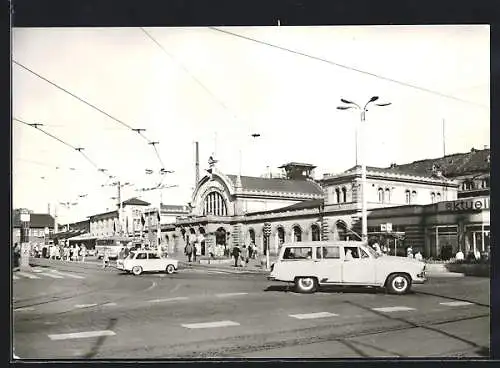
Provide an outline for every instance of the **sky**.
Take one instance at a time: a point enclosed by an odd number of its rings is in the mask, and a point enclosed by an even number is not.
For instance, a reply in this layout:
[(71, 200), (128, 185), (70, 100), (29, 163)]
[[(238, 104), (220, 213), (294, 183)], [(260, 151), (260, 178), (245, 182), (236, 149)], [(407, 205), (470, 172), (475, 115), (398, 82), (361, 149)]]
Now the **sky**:
[[(12, 34), (12, 126), (13, 207), (30, 209), (41, 214), (58, 207), (59, 221), (75, 221), (116, 208), (117, 187), (107, 186), (109, 174), (132, 184), (122, 189), (122, 199), (138, 197), (154, 204), (162, 203), (183, 205), (190, 201), (195, 183), (194, 142), (199, 141), (201, 175), (208, 166), (208, 157), (213, 154), (218, 161), (217, 166), (223, 173), (259, 176), (290, 161), (316, 164), (315, 176), (320, 179), (324, 173), (339, 173), (353, 166), (356, 158), (355, 131), (361, 119), (357, 110), (338, 110), (341, 97), (363, 105), (373, 96), (379, 96), (379, 102), (391, 102), (390, 106), (369, 108), (365, 120), (367, 165), (385, 167), (443, 155), (443, 121), (446, 153), (468, 152), (472, 148), (482, 149), (490, 143), (490, 38), (488, 25), (436, 26), (258, 27), (216, 27), (219, 29), (329, 61), (325, 62), (208, 28), (14, 28)], [(39, 127), (71, 146), (70, 147), (15, 119), (44, 125)], [(160, 191), (137, 191), (155, 185), (161, 178), (164, 184), (176, 186)], [(149, 142), (159, 142), (156, 146), (165, 168), (174, 172), (160, 177), (161, 163)], [(147, 139), (112, 119), (107, 114), (135, 129), (143, 129)], [(17, 64), (22, 65), (68, 91), (63, 91)], [(67, 92), (99, 108), (99, 112)], [(88, 160), (74, 147), (83, 147)], [(59, 203), (79, 203), (68, 208)], [(109, 171), (100, 173), (94, 165)], [(153, 170), (153, 174), (145, 175), (145, 169)]]

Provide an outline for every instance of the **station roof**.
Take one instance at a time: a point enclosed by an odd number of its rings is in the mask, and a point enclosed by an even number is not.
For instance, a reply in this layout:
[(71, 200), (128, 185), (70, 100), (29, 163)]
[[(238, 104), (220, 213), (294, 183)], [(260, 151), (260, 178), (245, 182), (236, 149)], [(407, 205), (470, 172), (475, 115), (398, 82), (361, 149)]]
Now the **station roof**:
[[(259, 177), (241, 176), (242, 188), (246, 190), (270, 192), (281, 192), (305, 194), (318, 195), (323, 195), (323, 191), (317, 183), (311, 180), (297, 180), (277, 178), (265, 178)], [(237, 175), (228, 175), (234, 185), (235, 183), (236, 185)]]

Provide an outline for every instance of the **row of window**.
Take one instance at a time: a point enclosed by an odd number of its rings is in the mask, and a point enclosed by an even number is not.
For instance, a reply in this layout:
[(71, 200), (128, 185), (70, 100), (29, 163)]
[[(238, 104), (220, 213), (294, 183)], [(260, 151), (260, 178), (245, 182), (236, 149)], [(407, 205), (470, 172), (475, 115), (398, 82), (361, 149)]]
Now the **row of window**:
[(489, 182), (489, 178), (486, 178), (480, 181), (467, 180), (462, 183), (461, 189), (463, 190), (467, 190), (482, 189), (489, 188), (490, 183)]
[(334, 197), (335, 203), (346, 203), (347, 201), (347, 188), (345, 187), (341, 187), (343, 188), (335, 188), (334, 190), (335, 194)]
[[(283, 259), (287, 260), (304, 259), (312, 259), (312, 247), (295, 247), (293, 248), (286, 248), (283, 255)], [(316, 248), (316, 259), (340, 259), (340, 248), (337, 246), (324, 246), (326, 247)], [(368, 254), (361, 248), (357, 247), (345, 247), (346, 256), (353, 258), (369, 258)]]

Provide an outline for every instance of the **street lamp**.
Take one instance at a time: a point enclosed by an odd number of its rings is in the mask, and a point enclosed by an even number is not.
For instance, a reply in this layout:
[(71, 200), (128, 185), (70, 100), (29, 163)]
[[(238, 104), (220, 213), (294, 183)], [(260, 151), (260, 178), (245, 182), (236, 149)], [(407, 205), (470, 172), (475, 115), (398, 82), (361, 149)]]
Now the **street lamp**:
[[(362, 193), (362, 240), (367, 242), (367, 197), (366, 186), (367, 182), (366, 175), (366, 164), (364, 152), (365, 145), (364, 124), (368, 105), (378, 100), (379, 98), (378, 96), (374, 96), (362, 107), (354, 102), (341, 98), (341, 102), (345, 104), (344, 106), (338, 106), (337, 109), (341, 110), (356, 109), (361, 112), (361, 121), (360, 130), (361, 140), (360, 149), (362, 153), (361, 156)], [(376, 106), (387, 106), (392, 103), (375, 103)], [(356, 139), (358, 141), (358, 134)]]

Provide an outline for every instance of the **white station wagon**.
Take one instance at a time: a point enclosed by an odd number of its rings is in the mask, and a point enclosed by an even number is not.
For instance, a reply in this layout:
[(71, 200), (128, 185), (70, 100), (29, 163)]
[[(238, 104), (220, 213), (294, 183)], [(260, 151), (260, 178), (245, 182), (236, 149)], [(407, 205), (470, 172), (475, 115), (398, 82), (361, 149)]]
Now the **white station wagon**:
[(166, 257), (161, 257), (157, 252), (149, 250), (139, 250), (135, 251), (131, 251), (127, 258), (117, 260), (117, 268), (134, 274), (135, 275), (139, 275), (144, 272), (165, 272), (168, 274), (174, 273), (178, 268), (178, 260)]
[(353, 285), (366, 286), (384, 287), (392, 294), (404, 294), (408, 292), (413, 284), (418, 284), (426, 282), (425, 263), (411, 258), (398, 257), (378, 254), (364, 242), (352, 241), (315, 241), (289, 244), (283, 244), (280, 251), (278, 260), (272, 266), (268, 279), (272, 280), (295, 283), (296, 292), (307, 293), (315, 292), (319, 287), (329, 285), (338, 285), (349, 286)]

